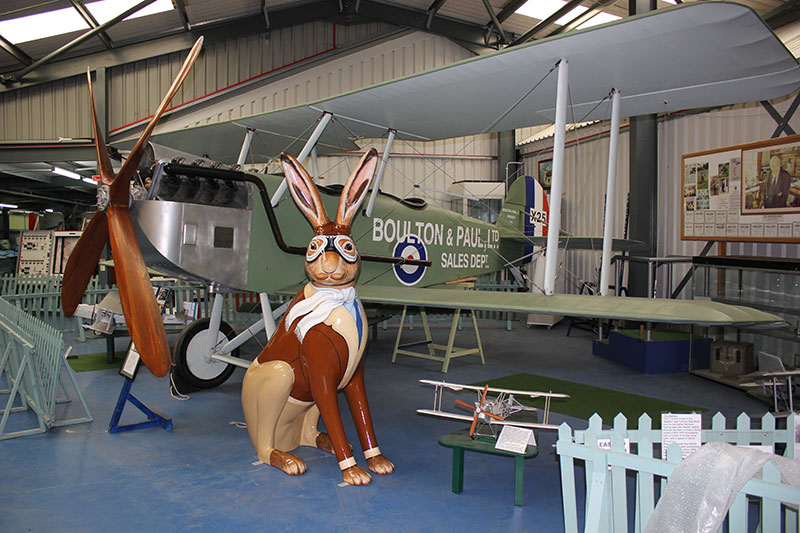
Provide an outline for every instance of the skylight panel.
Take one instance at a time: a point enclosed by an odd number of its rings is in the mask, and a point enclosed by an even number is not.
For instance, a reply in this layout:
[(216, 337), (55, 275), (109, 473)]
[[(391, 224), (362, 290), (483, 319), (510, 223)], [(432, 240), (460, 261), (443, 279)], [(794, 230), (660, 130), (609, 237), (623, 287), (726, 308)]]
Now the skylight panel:
[[(567, 2), (560, 0), (529, 0), (515, 12), (520, 14), (540, 20), (544, 20), (564, 6)], [(579, 26), (578, 29), (582, 29), (620, 19), (620, 17), (600, 11), (591, 18)], [(556, 21), (556, 25), (563, 26), (587, 10), (585, 6), (577, 6), (567, 14)]]
[[(78, 31), (85, 31), (91, 28), (74, 8), (69, 7), (61, 9), (13, 19), (0, 21), (0, 35), (14, 44), (18, 44), (57, 35)], [(87, 3), (86, 6), (100, 25), (106, 22), (141, 2), (141, 0), (102, 0), (95, 2)], [(157, 0), (151, 4), (130, 16), (126, 20), (173, 10), (171, 0)]]

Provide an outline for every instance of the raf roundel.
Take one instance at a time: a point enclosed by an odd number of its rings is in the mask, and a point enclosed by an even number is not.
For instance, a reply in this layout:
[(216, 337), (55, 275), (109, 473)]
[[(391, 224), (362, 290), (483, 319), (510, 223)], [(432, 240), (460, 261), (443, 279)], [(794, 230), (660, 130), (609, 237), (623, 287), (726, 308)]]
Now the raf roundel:
[[(393, 252), (393, 257), (402, 257), (406, 259), (423, 260), (427, 260), (427, 251), (425, 245), (416, 235), (408, 234), (397, 242)], [(403, 284), (409, 286), (415, 285), (423, 278), (425, 271), (425, 267), (420, 265), (413, 265), (395, 264), (393, 270), (398, 280)]]

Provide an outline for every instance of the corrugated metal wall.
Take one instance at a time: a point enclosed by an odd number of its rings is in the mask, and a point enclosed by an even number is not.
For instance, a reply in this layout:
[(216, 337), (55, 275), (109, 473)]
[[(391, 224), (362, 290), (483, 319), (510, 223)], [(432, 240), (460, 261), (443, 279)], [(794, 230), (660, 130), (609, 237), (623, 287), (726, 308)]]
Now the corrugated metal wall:
[[(317, 22), (207, 45), (180, 91), (173, 100), (173, 105), (180, 104), (274, 69), (303, 60), (332, 48), (335, 42), (339, 48), (397, 29), (387, 24), (367, 24), (345, 27), (322, 22)], [(85, 76), (81, 75), (56, 82), (0, 93), (0, 140), (52, 140), (61, 137), (84, 138), (92, 136)], [(185, 53), (174, 53), (109, 69), (109, 128), (113, 130), (148, 116), (155, 110), (182, 63)]]
[[(565, 179), (562, 200), (562, 230), (574, 236), (601, 236), (603, 232), (603, 216), (608, 160), (608, 130), (610, 123), (599, 122), (590, 126), (569, 131), (566, 137), (567, 146), (565, 151), (564, 174)], [(563, 265), (558, 275), (564, 279), (566, 291), (570, 293), (578, 293), (582, 281), (597, 282), (599, 278), (600, 255), (599, 251), (568, 251), (564, 253)], [(623, 237), (628, 188), (629, 142), (626, 122), (620, 135), (617, 170), (616, 203), (614, 222), (614, 236)], [(552, 138), (548, 138), (520, 146), (526, 174), (538, 178), (538, 167), (540, 162), (552, 159)]]
[(93, 137), (91, 130), (89, 105), (86, 87), (85, 75), (60, 80), (52, 83), (0, 93), (0, 140), (53, 140), (61, 137), (78, 138), (88, 138)]

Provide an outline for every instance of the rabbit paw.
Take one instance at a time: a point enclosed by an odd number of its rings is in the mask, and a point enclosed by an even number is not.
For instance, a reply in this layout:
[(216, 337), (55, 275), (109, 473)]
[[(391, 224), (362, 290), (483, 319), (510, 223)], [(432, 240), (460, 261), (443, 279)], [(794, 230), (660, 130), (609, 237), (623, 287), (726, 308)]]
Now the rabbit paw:
[(356, 465), (342, 471), (343, 481), (351, 485), (368, 485), (371, 481), (371, 475), (365, 470), (357, 465)]
[(301, 475), (305, 473), (307, 467), (305, 462), (300, 458), (286, 452), (278, 450), (273, 450), (270, 455), (270, 465), (279, 469), (289, 475)]
[[(328, 434), (326, 433), (319, 433), (316, 439), (316, 444), (317, 448), (335, 455), (335, 453), (332, 442)], [(353, 449), (352, 445), (348, 443), (349, 449), (352, 455)]]
[(377, 474), (384, 475), (392, 473), (394, 469), (393, 463), (382, 455), (377, 455), (366, 460), (369, 470)]

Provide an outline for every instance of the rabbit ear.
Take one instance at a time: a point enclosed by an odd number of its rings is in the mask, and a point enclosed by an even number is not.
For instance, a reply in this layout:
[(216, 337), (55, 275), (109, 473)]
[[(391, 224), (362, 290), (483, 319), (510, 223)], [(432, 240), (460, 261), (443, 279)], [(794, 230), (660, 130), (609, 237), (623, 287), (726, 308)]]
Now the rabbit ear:
[(300, 209), (306, 216), (315, 228), (322, 227), (330, 222), (316, 187), (312, 179), (306, 171), (294, 157), (289, 154), (281, 153), (281, 162), (287, 181), (288, 187), (295, 202)]
[(374, 175), (378, 161), (378, 157), (376, 149), (372, 148), (362, 157), (358, 164), (352, 172), (344, 186), (337, 211), (335, 223), (341, 226), (349, 226), (359, 207), (367, 193), (369, 184)]

